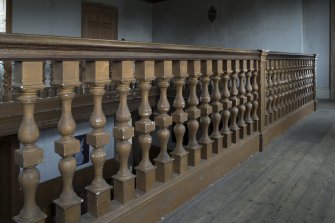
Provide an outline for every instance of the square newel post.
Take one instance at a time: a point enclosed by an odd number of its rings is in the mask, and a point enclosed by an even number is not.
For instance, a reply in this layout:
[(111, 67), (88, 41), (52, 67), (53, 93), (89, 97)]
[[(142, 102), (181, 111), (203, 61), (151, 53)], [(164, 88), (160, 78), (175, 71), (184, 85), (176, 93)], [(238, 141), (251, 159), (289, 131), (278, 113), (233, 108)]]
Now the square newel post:
[(136, 79), (140, 82), (141, 98), (141, 103), (139, 108), (138, 113), (141, 119), (135, 123), (135, 130), (140, 133), (138, 140), (140, 146), (142, 151), (142, 160), (136, 168), (136, 187), (140, 190), (146, 192), (150, 190), (154, 187), (156, 176), (156, 168), (151, 162), (149, 158), (149, 152), (152, 142), (152, 136), (149, 134), (155, 130), (155, 123), (149, 119), (153, 111), (150, 106), (148, 95), (151, 88), (151, 81), (155, 80), (154, 71), (154, 61), (136, 61), (135, 66), (135, 75)]
[(23, 148), (15, 150), (15, 163), (22, 168), (18, 180), (23, 192), (24, 199), (23, 202), (23, 207), (18, 215), (13, 218), (14, 222), (27, 223), (41, 223), (45, 221), (46, 216), (37, 205), (35, 200), (36, 192), (40, 178), (40, 174), (36, 166), (43, 162), (43, 150), (37, 147), (35, 144), (39, 137), (39, 131), (34, 118), (34, 112), (35, 104), (38, 98), (37, 95), (38, 90), (44, 89), (43, 80), (43, 62), (39, 61), (37, 62), (15, 62), (14, 87), (19, 87), (22, 93), (18, 99), (22, 105), (23, 113), (22, 111), (23, 118), (18, 133), (18, 138), (21, 144), (23, 144)]
[(172, 125), (172, 117), (167, 114), (170, 110), (170, 106), (169, 102), (167, 98), (167, 89), (170, 85), (170, 81), (173, 76), (172, 73), (172, 61), (167, 60), (165, 61), (155, 61), (155, 73), (156, 77), (159, 81), (158, 86), (160, 90), (160, 97), (157, 105), (157, 109), (159, 114), (155, 119), (155, 124), (160, 127), (157, 134), (160, 144), (160, 152), (157, 158), (154, 160), (157, 167), (156, 172), (156, 179), (161, 182), (166, 182), (172, 178), (173, 168), (173, 160), (167, 152), (167, 148), (170, 134), (168, 127)]
[(233, 71), (231, 74), (231, 82), (230, 99), (231, 103), (232, 101), (232, 106), (230, 111), (231, 115), (231, 122), (230, 129), (232, 132), (232, 143), (233, 143), (237, 144), (240, 139), (240, 129), (237, 124), (237, 117), (239, 112), (238, 107), (240, 102), (238, 97), (236, 96), (238, 95), (237, 82), (239, 70), (239, 60), (236, 60), (232, 61), (232, 67)]
[(92, 130), (87, 136), (87, 143), (93, 147), (90, 158), (94, 168), (94, 179), (90, 185), (86, 187), (87, 193), (87, 197), (88, 213), (95, 217), (99, 217), (107, 213), (110, 208), (110, 200), (111, 186), (103, 179), (103, 169), (106, 158), (106, 154), (104, 146), (108, 144), (110, 139), (110, 135), (103, 130), (106, 124), (106, 118), (102, 109), (102, 100), (105, 93), (105, 86), (110, 84), (109, 75), (109, 61), (86, 61), (85, 78), (85, 82), (88, 84), (90, 92), (93, 98), (93, 111), (90, 118), (90, 122)]
[(209, 127), (211, 120), (209, 117), (210, 114), (212, 114), (212, 106), (209, 104), (211, 100), (208, 87), (209, 87), (210, 78), (213, 74), (212, 67), (212, 61), (210, 60), (204, 60), (206, 61), (201, 61), (202, 79), (201, 77), (202, 86), (202, 90), (200, 98), (201, 104), (199, 107), (201, 111), (201, 115), (200, 122), (202, 129), (202, 133), (201, 137), (199, 141), (202, 146), (201, 158), (204, 159), (209, 159), (212, 155), (212, 150), (213, 142), (209, 136)]
[(229, 120), (231, 115), (230, 112), (231, 106), (232, 108), (232, 103), (229, 99), (230, 95), (230, 93), (228, 85), (232, 71), (232, 61), (230, 60), (224, 60), (223, 65), (224, 73), (222, 79), (222, 89), (221, 93), (222, 97), (221, 102), (223, 106), (222, 117), (222, 127), (221, 131), (220, 131), (224, 138), (223, 139), (223, 148), (227, 148), (231, 146), (232, 138), (232, 132), (229, 127)]
[(128, 161), (131, 150), (131, 144), (129, 141), (134, 135), (134, 128), (128, 124), (131, 119), (131, 114), (127, 102), (127, 97), (128, 95), (130, 82), (134, 82), (134, 65), (133, 61), (114, 61), (112, 68), (112, 81), (116, 83), (116, 88), (119, 94), (119, 100), (120, 100), (118, 108), (116, 115), (116, 119), (118, 124), (113, 130), (114, 136), (117, 142), (116, 145), (116, 151), (119, 155), (120, 161), (120, 166), (117, 174), (113, 176), (114, 188), (114, 199), (120, 203), (124, 204), (135, 198), (135, 177), (130, 171), (128, 167)]
[(76, 223), (80, 222), (81, 210), (81, 203), (83, 200), (74, 192), (73, 185), (73, 178), (76, 167), (76, 161), (73, 155), (81, 150), (79, 141), (72, 136), (76, 129), (76, 125), (72, 115), (72, 101), (75, 96), (74, 88), (80, 86), (79, 77), (79, 61), (58, 61), (53, 65), (54, 73), (54, 86), (59, 87), (58, 97), (60, 98), (62, 109), (61, 117), (58, 124), (58, 129), (61, 136), (60, 139), (55, 142), (55, 152), (61, 156), (58, 166), (62, 177), (63, 183), (62, 192), (59, 198), (53, 201), (56, 205), (56, 222), (66, 223), (71, 222)]
[(221, 97), (221, 94), (219, 89), (219, 85), (223, 71), (223, 65), (222, 60), (214, 60), (213, 63), (213, 70), (212, 83), (213, 81), (212, 96), (211, 94), (212, 101), (211, 105), (213, 109), (213, 112), (211, 118), (213, 125), (213, 130), (211, 136), (212, 141), (213, 139), (213, 153), (218, 154), (222, 152), (223, 144), (223, 137), (220, 132), (219, 127), (221, 120), (221, 114), (220, 114), (223, 109), (223, 105), (220, 101)]
[(188, 119), (189, 119), (187, 124), (189, 136), (188, 139), (188, 144), (186, 148), (189, 152), (189, 165), (196, 166), (200, 163), (201, 159), (201, 146), (198, 142), (196, 137), (199, 126), (198, 120), (201, 114), (200, 109), (197, 108), (199, 101), (197, 94), (197, 89), (198, 79), (201, 75), (201, 63), (198, 59), (194, 61), (188, 61), (188, 68), (187, 72), (189, 75), (188, 81), (189, 91), (189, 96), (187, 101), (189, 106), (186, 111), (188, 114)]
[(185, 101), (183, 95), (183, 88), (185, 84), (185, 80), (188, 76), (187, 71), (187, 61), (173, 61), (173, 67), (174, 81), (176, 88), (176, 94), (175, 99), (173, 105), (175, 110), (172, 114), (172, 121), (176, 124), (173, 129), (174, 133), (176, 137), (176, 146), (171, 155), (174, 159), (173, 166), (174, 171), (180, 174), (184, 173), (188, 167), (188, 156), (189, 152), (186, 151), (183, 145), (183, 138), (186, 130), (184, 124), (188, 118), (188, 114), (183, 110), (185, 106)]

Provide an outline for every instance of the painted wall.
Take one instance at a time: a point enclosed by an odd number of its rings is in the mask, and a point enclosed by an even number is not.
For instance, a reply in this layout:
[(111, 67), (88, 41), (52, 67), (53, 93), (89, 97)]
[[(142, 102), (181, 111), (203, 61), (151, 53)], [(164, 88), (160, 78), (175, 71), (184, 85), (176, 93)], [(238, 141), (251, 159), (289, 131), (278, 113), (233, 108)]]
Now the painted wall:
[[(13, 0), (13, 32), (18, 33), (67, 36), (77, 37), (81, 37), (81, 0)], [(118, 39), (123, 39), (134, 41), (141, 41), (152, 42), (152, 6), (151, 4), (136, 0), (93, 0), (90, 2), (95, 2), (112, 5), (118, 8), (118, 29)]]
[[(329, 98), (329, 0), (255, 0), (251, 1), (247, 0), (170, 0), (153, 5), (153, 41), (166, 43), (189, 44), (216, 46), (229, 48), (266, 49), (275, 51), (279, 51), (309, 53), (319, 53), (318, 63), (317, 94), (319, 98)], [(211, 24), (207, 17), (207, 13), (210, 6), (214, 6), (217, 11), (217, 19)]]
[(330, 58), (329, 60), (330, 54), (330, 0), (325, 0), (321, 1), (319, 0), (304, 0), (303, 9), (303, 47), (304, 47), (303, 51), (309, 53), (318, 53), (318, 59), (317, 64), (318, 68), (317, 85), (317, 94), (318, 98), (328, 99), (330, 94), (329, 90)]

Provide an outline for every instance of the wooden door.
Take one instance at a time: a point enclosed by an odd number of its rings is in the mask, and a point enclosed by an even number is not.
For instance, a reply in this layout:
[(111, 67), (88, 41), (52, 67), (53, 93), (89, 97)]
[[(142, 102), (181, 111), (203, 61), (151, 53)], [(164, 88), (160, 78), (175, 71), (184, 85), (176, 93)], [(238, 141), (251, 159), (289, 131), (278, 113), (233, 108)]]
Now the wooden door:
[(100, 4), (84, 2), (82, 6), (82, 37), (86, 38), (103, 39), (117, 39), (117, 25), (118, 23), (117, 8), (111, 6)]

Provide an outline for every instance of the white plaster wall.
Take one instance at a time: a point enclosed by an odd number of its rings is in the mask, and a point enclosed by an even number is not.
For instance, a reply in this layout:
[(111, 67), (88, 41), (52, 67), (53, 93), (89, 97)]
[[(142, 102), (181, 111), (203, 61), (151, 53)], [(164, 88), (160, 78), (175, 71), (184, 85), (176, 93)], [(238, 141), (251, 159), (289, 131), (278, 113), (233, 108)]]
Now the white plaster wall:
[[(13, 32), (18, 33), (65, 36), (81, 37), (81, 0), (13, 0)], [(118, 39), (123, 39), (134, 41), (141, 41), (152, 42), (152, 5), (138, 0), (91, 0), (95, 2), (112, 5), (118, 8)]]

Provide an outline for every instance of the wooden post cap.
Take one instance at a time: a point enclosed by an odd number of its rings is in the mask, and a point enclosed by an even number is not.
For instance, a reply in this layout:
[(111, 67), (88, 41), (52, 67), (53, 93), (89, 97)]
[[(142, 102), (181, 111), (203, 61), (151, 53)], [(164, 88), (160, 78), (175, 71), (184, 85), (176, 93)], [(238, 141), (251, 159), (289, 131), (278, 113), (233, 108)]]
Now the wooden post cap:
[(212, 64), (213, 70), (214, 75), (219, 76), (221, 76), (223, 73), (223, 61), (221, 60), (214, 60)]
[(142, 81), (151, 81), (155, 79), (155, 74), (154, 76), (155, 68), (155, 62), (153, 61), (136, 61), (135, 64), (135, 76), (137, 80)]
[(85, 75), (85, 81), (86, 83), (97, 84), (105, 84), (105, 85), (110, 83), (109, 74), (109, 61), (88, 61), (86, 62)]
[(56, 61), (53, 66), (54, 72), (54, 85), (59, 86), (69, 87), (71, 86), (75, 87), (80, 85), (79, 78), (79, 61)]
[(213, 70), (212, 61), (210, 60), (204, 60), (202, 61), (201, 62), (201, 70), (203, 75), (210, 76), (213, 74)]
[(200, 60), (193, 60), (195, 61), (191, 60), (193, 61), (188, 61), (187, 73), (191, 76), (193, 77), (197, 77), (201, 76), (201, 64)]
[(15, 67), (14, 72), (14, 81), (13, 86), (21, 88), (23, 90), (30, 89), (34, 89), (38, 90), (44, 88), (43, 79), (43, 62), (41, 61), (16, 61), (14, 64)]
[(188, 77), (187, 68), (188, 68), (187, 65), (187, 61), (177, 60), (179, 61), (173, 61), (173, 73), (175, 77), (180, 78), (184, 78)]
[(172, 68), (172, 61), (170, 60), (165, 60), (163, 61), (156, 61), (155, 64), (155, 74), (157, 78), (165, 79), (169, 79), (173, 77)]
[(134, 62), (132, 61), (114, 61), (112, 64), (112, 81), (114, 82), (123, 83), (127, 83), (132, 82), (135, 80), (134, 77)]

